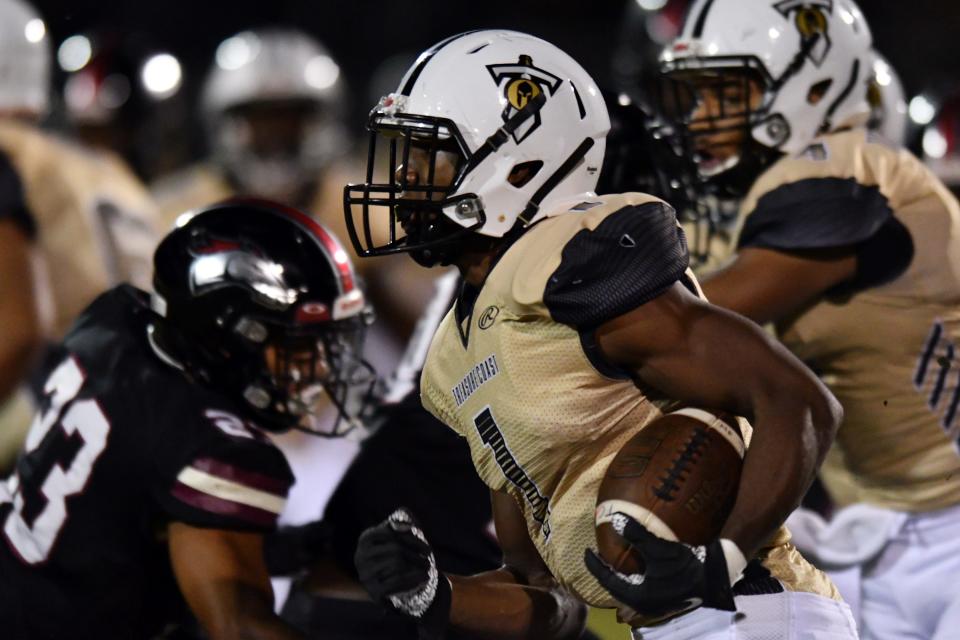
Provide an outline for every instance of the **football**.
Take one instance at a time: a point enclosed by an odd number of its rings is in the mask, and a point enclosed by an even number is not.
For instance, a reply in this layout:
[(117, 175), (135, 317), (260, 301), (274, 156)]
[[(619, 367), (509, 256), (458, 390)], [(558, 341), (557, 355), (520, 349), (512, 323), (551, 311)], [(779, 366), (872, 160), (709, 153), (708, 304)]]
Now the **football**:
[(643, 572), (643, 561), (611, 524), (616, 512), (628, 514), (658, 537), (694, 545), (706, 544), (717, 537), (735, 501), (746, 446), (738, 421), (733, 415), (687, 407), (662, 416), (652, 422), (628, 441), (611, 462), (598, 491), (595, 522), (599, 554), (623, 574)]

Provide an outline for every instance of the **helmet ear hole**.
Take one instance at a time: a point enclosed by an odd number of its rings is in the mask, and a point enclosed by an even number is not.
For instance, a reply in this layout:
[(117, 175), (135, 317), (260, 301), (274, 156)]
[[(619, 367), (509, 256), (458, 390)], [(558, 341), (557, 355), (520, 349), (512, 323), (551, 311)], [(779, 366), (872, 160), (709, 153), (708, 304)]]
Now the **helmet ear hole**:
[(812, 85), (808, 91), (806, 101), (811, 105), (815, 105), (819, 103), (832, 85), (833, 80), (828, 78), (829, 79), (822, 80)]
[(517, 163), (512, 169), (507, 179), (510, 184), (518, 189), (523, 187), (531, 181), (538, 173), (544, 165), (543, 161), (537, 160)]

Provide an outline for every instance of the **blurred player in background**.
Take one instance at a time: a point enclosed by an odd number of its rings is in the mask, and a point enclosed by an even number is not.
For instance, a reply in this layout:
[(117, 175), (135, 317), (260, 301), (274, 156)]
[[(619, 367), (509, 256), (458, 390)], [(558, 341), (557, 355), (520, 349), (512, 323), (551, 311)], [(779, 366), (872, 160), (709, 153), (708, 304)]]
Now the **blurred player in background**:
[[(323, 211), (340, 210), (339, 190), (328, 186), (337, 180), (335, 162), (348, 156), (351, 146), (342, 121), (345, 93), (339, 67), (326, 49), (311, 36), (292, 28), (261, 28), (236, 34), (220, 43), (203, 87), (200, 107), (210, 150), (209, 159), (155, 182), (154, 192), (165, 220), (171, 225), (180, 212), (237, 194), (265, 197), (323, 215)], [(339, 220), (333, 230), (343, 225)]]
[[(342, 184), (363, 174), (361, 165), (357, 163), (343, 122), (347, 93), (339, 66), (328, 50), (311, 36), (291, 27), (244, 30), (220, 43), (202, 90), (201, 110), (211, 154), (205, 161), (154, 182), (153, 191), (167, 225), (182, 211), (237, 194), (265, 197), (302, 208), (332, 229), (340, 237), (347, 237), (342, 214)], [(371, 355), (375, 366), (382, 372), (390, 371), (432, 288), (431, 278), (399, 258), (385, 263), (357, 265), (382, 319), (370, 340), (378, 346)]]
[[(188, 141), (181, 131), (163, 131), (172, 126), (161, 116), (160, 104), (178, 95), (180, 76), (175, 76), (163, 90), (148, 84), (150, 66), (159, 56), (157, 49), (150, 44), (151, 38), (146, 33), (104, 26), (69, 36), (57, 47), (57, 62), (63, 73), (63, 109), (67, 127), (72, 135), (87, 146), (120, 156), (142, 177), (152, 177), (171, 155), (182, 149)], [(163, 108), (175, 109), (168, 101)]]
[(22, 0), (1, 0), (0, 9), (0, 223), (0, 357), (0, 468), (10, 463), (10, 455), (20, 444), (25, 416), (33, 411), (26, 390), (17, 391), (46, 344), (60, 340), (76, 315), (100, 293), (118, 282), (129, 281), (144, 286), (149, 285), (150, 257), (157, 238), (153, 206), (143, 185), (116, 156), (95, 152), (42, 130), (37, 125), (47, 111), (49, 100), (50, 46), (43, 19)]
[(954, 577), (960, 569), (960, 423), (957, 419), (960, 397), (955, 354), (960, 331), (960, 206), (947, 189), (920, 161), (894, 141), (866, 129), (871, 113), (865, 90), (875, 76), (869, 26), (854, 2), (772, 2), (768, 0), (699, 0), (691, 9), (682, 35), (663, 51), (663, 68), (669, 87), (664, 102), (695, 161), (699, 179), (743, 195), (734, 262), (704, 282), (708, 299), (762, 323), (772, 323), (784, 344), (822, 377), (842, 403), (846, 417), (820, 475), (836, 507), (855, 509), (834, 514), (838, 528), (823, 533), (817, 556), (853, 568), (858, 579), (847, 591), (858, 606), (863, 638), (946, 638), (955, 636), (960, 620), (960, 589)]
[(370, 369), (359, 356), (366, 324), (364, 296), (336, 238), (304, 214), (270, 202), (244, 200), (203, 208), (164, 238), (155, 255), (154, 294), (123, 284), (99, 296), (81, 315), (64, 340), (59, 359), (45, 371), (44, 398), (14, 472), (0, 487), (0, 623), (7, 638), (148, 638), (187, 618), (186, 604), (212, 638), (301, 638), (273, 614), (273, 595), (263, 558), (262, 537), (274, 528), (293, 480), (288, 464), (265, 433), (313, 427), (308, 415), (318, 393), (326, 394), (340, 409), (338, 424), (353, 425), (357, 419), (349, 400)]
[[(423, 265), (457, 264), (464, 281), (454, 305), (442, 321), (429, 350), (420, 386), (424, 406), (468, 441), (477, 471), (491, 490), (496, 528), (505, 559), (502, 569), (467, 577), (438, 573), (434, 553), (412, 515), (401, 509), (360, 537), (355, 559), (361, 581), (375, 600), (419, 623), (422, 637), (440, 638), (447, 630), (486, 638), (577, 637), (584, 612), (580, 601), (620, 610), (642, 637), (724, 637), (758, 623), (766, 609), (776, 621), (773, 637), (789, 637), (797, 627), (831, 627), (835, 637), (855, 637), (852, 620), (828, 579), (798, 556), (779, 525), (800, 499), (830, 441), (838, 418), (832, 398), (808, 371), (748, 322), (704, 303), (688, 266), (686, 247), (672, 209), (654, 197), (636, 193), (599, 197), (594, 194), (610, 119), (592, 78), (568, 55), (543, 40), (511, 31), (477, 31), (450, 37), (422, 54), (395, 91), (382, 99), (369, 119), (372, 142), (388, 149), (380, 156), (372, 146), (368, 179), (386, 181), (345, 187), (346, 215), (356, 251), (366, 257), (405, 251)], [(671, 405), (669, 398), (729, 409), (757, 420), (738, 499), (721, 537), (695, 553), (681, 544), (655, 539), (623, 513), (623, 534), (648, 562), (646, 574), (626, 576), (612, 571), (590, 550), (596, 546), (594, 511), (598, 486), (610, 459), (626, 441)], [(368, 217), (384, 216), (394, 233), (376, 238)], [(756, 571), (740, 582), (748, 557)]]

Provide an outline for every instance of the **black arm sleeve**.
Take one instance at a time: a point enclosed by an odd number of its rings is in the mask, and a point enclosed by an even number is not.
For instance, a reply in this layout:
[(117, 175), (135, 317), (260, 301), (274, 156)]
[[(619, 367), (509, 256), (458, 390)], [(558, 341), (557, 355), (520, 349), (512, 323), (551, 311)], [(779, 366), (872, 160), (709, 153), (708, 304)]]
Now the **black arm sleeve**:
[(865, 186), (852, 179), (828, 178), (811, 178), (783, 185), (762, 196), (758, 201), (755, 209), (747, 218), (740, 236), (739, 248), (752, 247), (791, 250), (802, 250), (836, 248), (854, 246), (873, 236), (894, 215), (887, 199), (876, 186)]
[(843, 290), (857, 290), (881, 284), (895, 278), (908, 267), (915, 251), (909, 232), (895, 217), (887, 199), (876, 186), (865, 186), (852, 179), (828, 178), (812, 178), (784, 185), (762, 196), (753, 212), (747, 217), (739, 242), (739, 248), (755, 247), (791, 251), (847, 248), (857, 255), (857, 273), (853, 281), (844, 285)]
[(562, 250), (561, 263), (547, 283), (543, 299), (554, 320), (579, 328), (590, 328), (623, 314), (658, 296), (682, 277), (688, 265), (689, 257), (686, 241), (671, 207), (663, 202), (651, 202), (636, 206), (628, 206), (609, 215), (593, 230), (584, 229), (575, 235)]
[(35, 237), (36, 231), (35, 222), (26, 204), (21, 181), (17, 172), (5, 154), (0, 150), (0, 220), (11, 219), (31, 238)]

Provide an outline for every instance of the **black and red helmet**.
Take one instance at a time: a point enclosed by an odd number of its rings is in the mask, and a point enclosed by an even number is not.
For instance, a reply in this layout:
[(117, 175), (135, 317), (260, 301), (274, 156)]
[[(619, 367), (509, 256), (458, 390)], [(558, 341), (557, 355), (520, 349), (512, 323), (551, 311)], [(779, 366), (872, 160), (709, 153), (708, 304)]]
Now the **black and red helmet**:
[(321, 435), (342, 435), (357, 422), (357, 417), (374, 383), (374, 373), (361, 354), (365, 329), (373, 317), (346, 251), (334, 235), (303, 212), (269, 201), (252, 199), (231, 199), (185, 214), (158, 247), (154, 257), (154, 293), (151, 305), (159, 317), (152, 327), (155, 347), (191, 376), (246, 403), (265, 429), (305, 428), (311, 410), (324, 392), (341, 412), (337, 423)]

